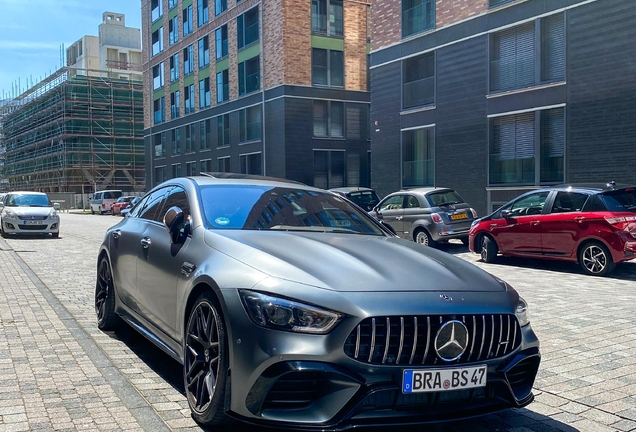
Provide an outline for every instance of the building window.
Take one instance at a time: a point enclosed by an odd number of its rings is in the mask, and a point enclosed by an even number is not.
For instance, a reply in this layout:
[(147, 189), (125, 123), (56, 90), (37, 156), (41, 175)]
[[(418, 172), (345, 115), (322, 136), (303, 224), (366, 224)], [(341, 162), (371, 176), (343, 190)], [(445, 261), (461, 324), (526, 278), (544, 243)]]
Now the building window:
[(193, 19), (192, 15), (193, 11), (192, 9), (192, 5), (191, 5), (186, 8), (184, 8), (182, 12), (183, 30), (183, 35), (184, 37), (193, 32)]
[(345, 151), (314, 150), (314, 186), (320, 188), (327, 189), (345, 186)]
[(498, 117), (491, 119), (490, 164), (490, 184), (514, 184), (537, 185), (537, 177), (540, 183), (555, 183), (564, 181), (565, 114), (564, 108), (552, 109)]
[(403, 73), (403, 84), (402, 88), (403, 100), (403, 109), (433, 104), (435, 103), (435, 56), (434, 52), (421, 55), (404, 60), (402, 65)]
[(369, 140), (369, 104), (352, 104), (348, 103), (346, 107), (346, 136), (348, 139), (359, 140)]
[(407, 131), (402, 132), (402, 187), (409, 187), (430, 186), (434, 186), (434, 169), (435, 161), (434, 157), (435, 147), (435, 131), (433, 127)]
[(196, 131), (195, 124), (190, 124), (185, 126), (185, 144), (186, 142), (185, 151), (186, 154), (196, 152)]
[(155, 185), (157, 185), (165, 181), (166, 180), (165, 175), (165, 166), (159, 166), (154, 168), (154, 177)]
[(159, 99), (154, 100), (153, 106), (154, 116), (154, 123), (157, 124), (161, 123), (165, 121), (165, 101), (164, 97), (157, 98)]
[(162, 62), (157, 65), (156, 65), (152, 68), (153, 76), (153, 89), (156, 90), (162, 88), (164, 85), (164, 63)]
[(402, 38), (434, 28), (435, 24), (435, 0), (402, 0)]
[(186, 162), (186, 175), (189, 176), (195, 176), (199, 173), (196, 172), (196, 161), (189, 161), (191, 162)]
[(169, 9), (173, 9), (172, 8), (177, 6), (178, 2), (178, 0), (168, 0), (168, 3)]
[(237, 49), (241, 49), (259, 40), (259, 11), (257, 6), (237, 17)]
[(208, 22), (208, 0), (197, 0), (198, 23), (198, 27), (200, 27), (206, 23)]
[(172, 45), (177, 42), (178, 42), (179, 38), (178, 33), (178, 16), (175, 16), (169, 20), (169, 44)]
[(166, 155), (165, 140), (165, 133), (158, 133), (153, 136), (154, 144), (154, 154), (155, 158), (165, 157)]
[(239, 142), (252, 141), (261, 139), (261, 108), (259, 104), (239, 111), (239, 132), (240, 130)]
[(229, 156), (227, 157), (221, 157), (217, 159), (218, 161), (218, 172), (231, 172), (231, 160)]
[(224, 114), (216, 117), (217, 131), (217, 146), (219, 147), (230, 146), (230, 129), (229, 114)]
[(262, 175), (262, 156), (261, 152), (257, 152), (259, 153), (244, 154), (240, 156), (241, 173), (245, 174)]
[(216, 74), (217, 90), (217, 103), (225, 102), (225, 101), (229, 100), (229, 74), (227, 69)]
[(238, 75), (239, 81), (238, 85), (239, 91), (239, 96), (241, 96), (260, 90), (260, 67), (259, 56), (256, 56), (238, 64)]
[(180, 155), (181, 153), (181, 130), (180, 128), (176, 128), (171, 131), (172, 145), (172, 155)]
[(184, 65), (184, 76), (188, 76), (194, 72), (194, 58), (193, 45), (189, 45), (189, 46), (183, 49)]
[(172, 167), (172, 178), (176, 178), (181, 177), (182, 167), (181, 163), (177, 163), (179, 164), (173, 164)]
[(203, 68), (208, 65), (209, 65), (210, 61), (209, 42), (209, 38), (210, 37), (206, 36), (198, 40), (198, 50), (199, 68)]
[(162, 0), (151, 0), (151, 16), (152, 22), (154, 22), (158, 20), (163, 14), (162, 9)]
[(312, 0), (312, 33), (317, 34), (322, 34), (330, 36), (343, 36), (343, 0)]
[(194, 91), (194, 84), (187, 86), (184, 87), (184, 100), (185, 114), (193, 113), (195, 111), (194, 98), (195, 98)]
[[(490, 92), (510, 90), (533, 86), (543, 83), (565, 80), (565, 34), (564, 15), (561, 13), (495, 33), (491, 36), (490, 59)], [(537, 40), (540, 45), (537, 50)]]
[(199, 96), (200, 108), (206, 108), (211, 105), (210, 96), (210, 78), (205, 78), (199, 81)]
[(153, 32), (152, 35), (152, 55), (154, 56), (158, 54), (163, 51), (163, 27), (160, 27), (160, 28)]
[(180, 91), (176, 91), (171, 93), (171, 119), (175, 119), (180, 117)]
[(219, 15), (225, 11), (227, 10), (227, 0), (215, 0), (215, 15)]
[(341, 51), (313, 48), (312, 51), (312, 84), (317, 85), (337, 87), (344, 87), (344, 53)]
[(214, 172), (213, 168), (212, 167), (212, 160), (210, 159), (200, 160), (201, 168), (201, 170), (199, 170), (203, 173), (209, 173)]
[(504, 4), (512, 2), (516, 0), (489, 0), (489, 7), (496, 7)]
[(173, 82), (178, 81), (179, 77), (179, 58), (178, 53), (177, 53), (170, 57), (170, 81)]
[(216, 29), (215, 33), (216, 53), (216, 59), (218, 60), (223, 58), (228, 55), (228, 35), (227, 24), (226, 24)]
[(314, 137), (327, 138), (344, 138), (344, 102), (317, 100), (313, 100), (313, 133)]
[(199, 122), (200, 150), (209, 150), (211, 147), (211, 119), (209, 119)]

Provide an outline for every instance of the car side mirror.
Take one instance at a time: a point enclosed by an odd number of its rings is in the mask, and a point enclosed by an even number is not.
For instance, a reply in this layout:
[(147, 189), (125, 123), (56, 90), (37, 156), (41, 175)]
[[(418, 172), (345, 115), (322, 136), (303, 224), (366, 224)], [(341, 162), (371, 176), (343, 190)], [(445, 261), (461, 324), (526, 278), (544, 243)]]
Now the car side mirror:
[(183, 211), (177, 206), (172, 206), (166, 213), (164, 217), (164, 224), (170, 235), (171, 243), (178, 243), (181, 239), (185, 230), (185, 215)]
[(60, 210), (61, 206), (60, 207), (60, 203), (53, 203), (53, 206), (56, 211), (59, 210)]
[(501, 217), (506, 219), (510, 217), (511, 217), (512, 213), (510, 210), (504, 209), (506, 210), (501, 210)]

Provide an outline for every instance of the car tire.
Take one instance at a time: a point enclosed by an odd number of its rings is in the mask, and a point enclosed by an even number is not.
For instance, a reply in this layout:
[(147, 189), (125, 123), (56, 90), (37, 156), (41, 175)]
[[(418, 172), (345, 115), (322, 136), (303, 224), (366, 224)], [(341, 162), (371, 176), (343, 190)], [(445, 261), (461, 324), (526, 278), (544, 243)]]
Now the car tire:
[(7, 238), (7, 235), (3, 228), (3, 223), (4, 222), (0, 221), (0, 236), (3, 238)]
[(425, 246), (432, 247), (436, 247), (437, 243), (433, 240), (429, 233), (424, 229), (420, 228), (415, 231), (414, 236), (414, 241)]
[(468, 247), (469, 245), (469, 238), (467, 237), (463, 237), (462, 236), (461, 241), (463, 245)]
[(227, 339), (222, 316), (215, 297), (209, 292), (203, 292), (195, 302), (188, 317), (184, 338), (184, 357), (183, 372), (185, 392), (193, 417), (198, 423), (208, 426), (217, 426), (232, 423), (233, 420), (224, 413), (224, 408), (229, 401), (229, 392), (226, 387), (228, 366), (228, 354)]
[(94, 215), (95, 213), (94, 209), (91, 207), (91, 214)]
[(100, 207), (99, 214), (102, 215), (104, 214), (104, 212)]
[(114, 330), (120, 322), (120, 318), (115, 312), (115, 289), (109, 259), (105, 256), (100, 259), (97, 271), (97, 277), (95, 293), (95, 309), (97, 317), (97, 324), (99, 329), (105, 331)]
[(52, 233), (52, 238), (59, 238), (59, 231), (55, 233)]
[(495, 261), (498, 253), (498, 248), (494, 240), (487, 235), (482, 235), (478, 244), (480, 244), (480, 255), (482, 260), (487, 263), (491, 263)]
[(609, 251), (606, 246), (599, 242), (594, 241), (585, 244), (579, 249), (578, 259), (580, 266), (585, 274), (593, 276), (603, 276), (614, 270), (615, 264)]

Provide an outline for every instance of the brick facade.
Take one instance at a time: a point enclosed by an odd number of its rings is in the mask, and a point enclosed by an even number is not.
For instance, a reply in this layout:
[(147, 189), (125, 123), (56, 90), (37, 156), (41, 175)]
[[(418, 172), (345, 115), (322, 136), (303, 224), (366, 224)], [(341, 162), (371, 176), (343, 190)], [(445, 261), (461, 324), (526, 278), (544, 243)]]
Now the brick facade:
[(488, 11), (488, 0), (437, 0), (436, 5), (436, 28), (440, 28), (463, 20)]
[(284, 74), (284, 80), (285, 84), (311, 86), (311, 2), (308, 0), (301, 1), (297, 0), (283, 0), (283, 28)]
[(268, 0), (262, 4), (262, 18), (264, 34), (264, 52), (262, 66), (265, 71), (265, 79), (263, 80), (265, 88), (275, 87), (284, 83), (284, 51), (281, 47), (280, 41), (283, 40), (283, 26), (279, 24), (283, 22), (283, 0)]
[(367, 21), (368, 5), (362, 3), (350, 1), (344, 1), (344, 37), (345, 71), (345, 88), (349, 90), (358, 90), (367, 91)]
[(371, 18), (372, 22), (371, 41), (371, 47), (372, 51), (400, 42), (401, 38), (401, 2), (394, 0), (373, 0), (371, 6)]

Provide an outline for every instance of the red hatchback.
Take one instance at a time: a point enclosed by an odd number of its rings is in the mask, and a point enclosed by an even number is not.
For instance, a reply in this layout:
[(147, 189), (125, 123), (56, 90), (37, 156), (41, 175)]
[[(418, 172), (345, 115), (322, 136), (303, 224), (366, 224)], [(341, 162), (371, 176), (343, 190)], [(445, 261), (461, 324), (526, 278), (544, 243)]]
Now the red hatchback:
[(587, 186), (575, 186), (553, 187), (531, 191), (516, 198), (489, 215), (473, 222), (469, 234), (469, 247), (471, 251), (479, 253), (484, 262), (493, 262), (499, 253), (506, 256), (530, 257), (578, 262), (586, 274), (601, 276), (613, 270), (616, 263), (636, 258), (636, 186), (620, 187), (612, 182), (603, 187)]
[(111, 214), (114, 216), (121, 213), (121, 210), (128, 207), (130, 203), (135, 197), (136, 196), (122, 196), (114, 203), (113, 204), (111, 208), (112, 212)]

